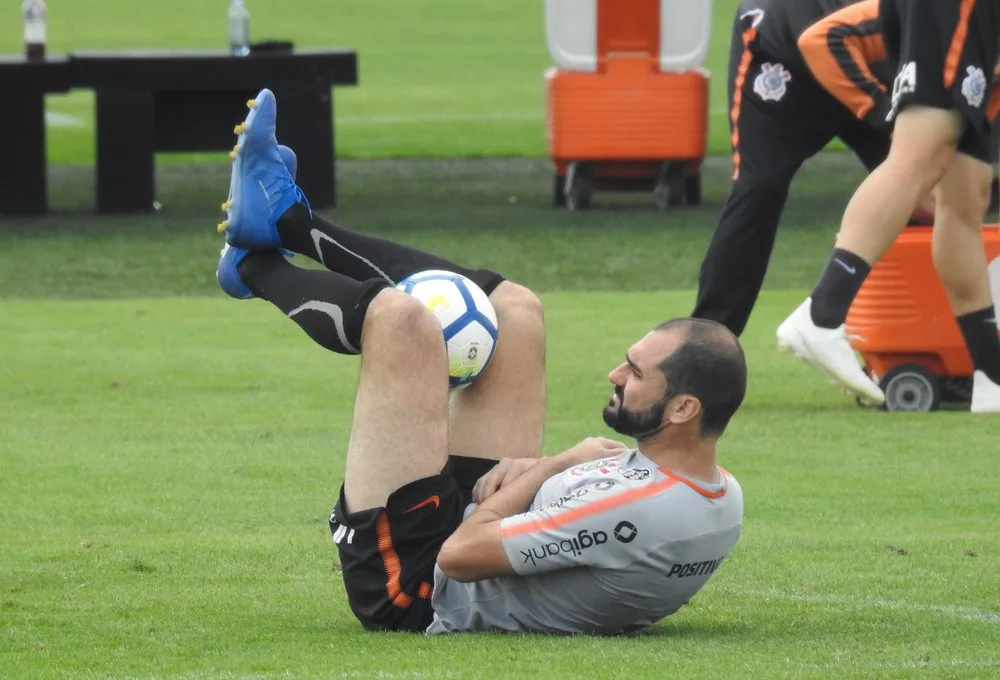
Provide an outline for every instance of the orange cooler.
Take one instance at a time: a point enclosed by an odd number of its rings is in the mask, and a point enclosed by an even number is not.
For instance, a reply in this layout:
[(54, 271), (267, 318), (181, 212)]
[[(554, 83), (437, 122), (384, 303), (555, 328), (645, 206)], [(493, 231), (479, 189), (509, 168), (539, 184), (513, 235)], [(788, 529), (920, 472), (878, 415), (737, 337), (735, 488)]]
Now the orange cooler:
[[(886, 411), (935, 411), (944, 403), (967, 404), (971, 397), (972, 363), (943, 287), (933, 266), (931, 244), (932, 227), (909, 227), (904, 231), (872, 270), (851, 308), (846, 321), (846, 329), (870, 376), (878, 382), (886, 394)], [(1000, 225), (984, 225), (983, 231), (994, 301), (1000, 300)]]
[(683, 0), (546, 0), (546, 14), (549, 51), (557, 65), (545, 72), (548, 145), (554, 168), (553, 195), (555, 204), (573, 209), (588, 208), (594, 190), (631, 191), (652, 191), (659, 207), (701, 202), (700, 168), (707, 149), (709, 74), (702, 67), (711, 29), (711, 2)]

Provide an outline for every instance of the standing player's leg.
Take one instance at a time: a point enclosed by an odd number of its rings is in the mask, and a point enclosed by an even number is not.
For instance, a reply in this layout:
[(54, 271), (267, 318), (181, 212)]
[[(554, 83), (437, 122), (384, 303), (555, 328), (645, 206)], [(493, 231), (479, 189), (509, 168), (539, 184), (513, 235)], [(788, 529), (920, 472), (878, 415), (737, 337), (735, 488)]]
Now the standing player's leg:
[(974, 367), (973, 395), (971, 408), (973, 412), (1000, 412), (1000, 339), (988, 273), (982, 231), (982, 223), (990, 202), (990, 186), (992, 182), (992, 166), (984, 159), (958, 152), (935, 190), (938, 210), (934, 228), (932, 247), (934, 264), (956, 318)]
[(998, 25), (989, 3), (946, 3), (881, 0), (880, 15), (888, 37), (887, 50), (900, 66), (893, 92), (895, 123), (888, 159), (863, 181), (847, 206), (834, 250), (811, 295), (778, 327), (778, 346), (792, 351), (846, 389), (879, 405), (885, 400), (882, 391), (861, 369), (844, 330), (848, 310), (872, 267), (898, 235), (923, 198), (942, 178), (967, 127), (980, 128), (985, 111), (987, 83), (984, 73), (990, 72), (995, 61)]
[(734, 170), (732, 184), (701, 266), (698, 292), (692, 316), (717, 321), (741, 336), (754, 307), (767, 272), (781, 216), (792, 180), (803, 162), (820, 151), (834, 136), (834, 108), (820, 104), (830, 99), (815, 83), (789, 76), (780, 64), (765, 63), (752, 57), (754, 29), (747, 18), (737, 18), (734, 24), (729, 67), (729, 91), (731, 143)]
[[(852, 117), (838, 135), (859, 159), (869, 172), (873, 172), (879, 165), (885, 161), (888, 155), (891, 139), (886, 129), (877, 129), (866, 122), (858, 120)], [(934, 215), (934, 207), (933, 194), (926, 194), (922, 200), (916, 211), (909, 217), (908, 224), (927, 225), (933, 223)]]

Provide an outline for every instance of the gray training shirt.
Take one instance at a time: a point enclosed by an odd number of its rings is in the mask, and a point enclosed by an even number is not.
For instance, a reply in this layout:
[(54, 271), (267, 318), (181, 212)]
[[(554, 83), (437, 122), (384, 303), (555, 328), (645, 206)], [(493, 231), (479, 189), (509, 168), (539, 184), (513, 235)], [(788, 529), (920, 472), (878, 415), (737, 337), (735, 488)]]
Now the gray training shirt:
[(436, 568), (432, 604), (436, 614), (427, 634), (470, 631), (613, 634), (637, 631), (677, 611), (704, 585), (734, 547), (741, 530), (743, 510), (742, 490), (734, 477), (720, 467), (718, 484), (697, 483), (662, 469), (635, 449), (619, 456), (577, 466), (546, 480), (527, 512), (502, 520), (501, 531), (504, 549), (517, 574), (468, 583), (453, 581)]

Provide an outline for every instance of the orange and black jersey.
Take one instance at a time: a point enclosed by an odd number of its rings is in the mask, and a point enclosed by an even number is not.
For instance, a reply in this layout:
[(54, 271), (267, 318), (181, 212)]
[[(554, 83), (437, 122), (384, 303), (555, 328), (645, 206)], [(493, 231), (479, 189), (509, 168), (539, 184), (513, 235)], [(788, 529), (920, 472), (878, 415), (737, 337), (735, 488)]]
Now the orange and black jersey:
[(894, 65), (888, 62), (878, 19), (879, 0), (744, 0), (740, 7), (741, 15), (751, 14), (756, 20), (755, 52), (781, 63), (791, 72), (812, 75), (822, 87), (845, 106), (860, 120), (867, 120), (877, 127), (886, 124), (885, 118), (891, 107), (889, 92), (894, 75)]

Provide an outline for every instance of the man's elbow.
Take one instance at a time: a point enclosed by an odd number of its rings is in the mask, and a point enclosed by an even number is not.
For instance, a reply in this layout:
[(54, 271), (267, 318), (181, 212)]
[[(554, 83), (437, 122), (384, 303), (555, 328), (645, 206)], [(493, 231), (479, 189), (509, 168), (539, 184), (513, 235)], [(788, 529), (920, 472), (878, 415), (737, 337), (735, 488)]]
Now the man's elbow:
[(449, 579), (460, 582), (468, 582), (475, 581), (478, 577), (469, 558), (468, 551), (464, 549), (460, 542), (451, 537), (445, 542), (438, 554), (437, 565)]

